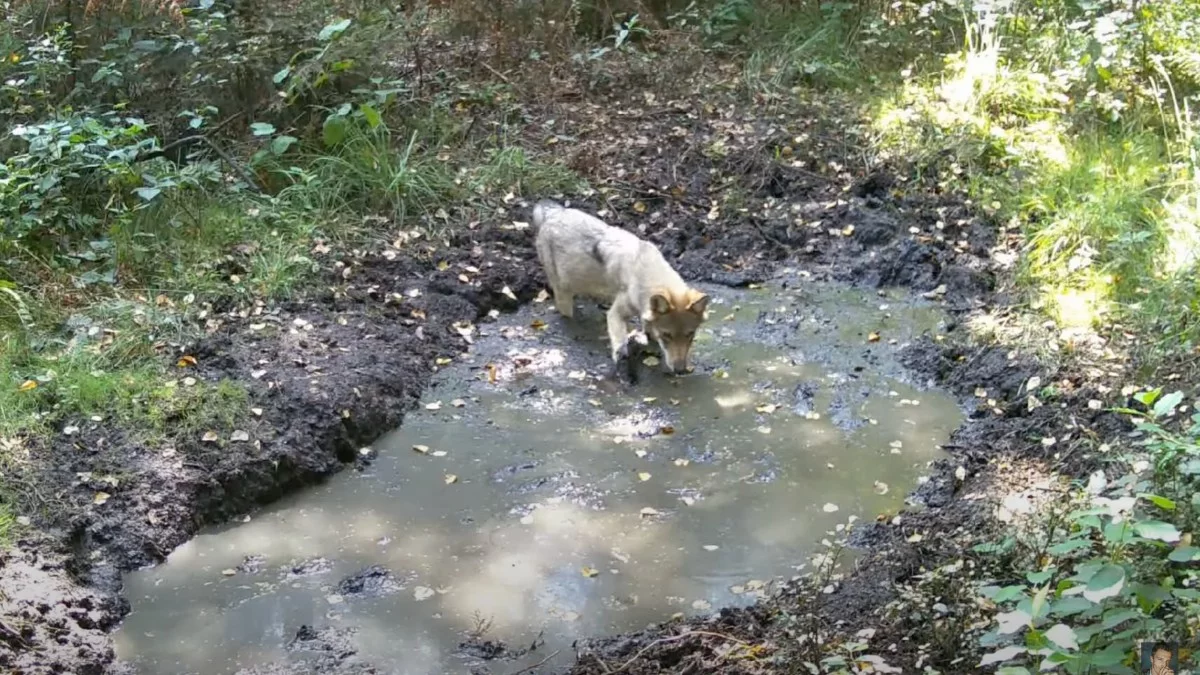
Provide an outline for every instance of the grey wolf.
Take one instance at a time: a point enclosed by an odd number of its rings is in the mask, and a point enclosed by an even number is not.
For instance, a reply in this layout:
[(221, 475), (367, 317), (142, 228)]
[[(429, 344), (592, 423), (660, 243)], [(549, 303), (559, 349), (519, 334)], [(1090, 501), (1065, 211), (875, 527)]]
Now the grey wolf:
[(662, 349), (664, 370), (678, 374), (689, 372), (689, 355), (696, 332), (704, 320), (709, 297), (688, 285), (664, 258), (660, 250), (653, 244), (582, 211), (544, 200), (533, 207), (531, 224), (535, 234), (535, 247), (553, 294), (556, 308), (566, 319), (574, 316), (575, 296), (588, 297), (608, 305), (607, 326), (614, 367), (628, 354), (629, 321), (639, 318), (647, 335)]

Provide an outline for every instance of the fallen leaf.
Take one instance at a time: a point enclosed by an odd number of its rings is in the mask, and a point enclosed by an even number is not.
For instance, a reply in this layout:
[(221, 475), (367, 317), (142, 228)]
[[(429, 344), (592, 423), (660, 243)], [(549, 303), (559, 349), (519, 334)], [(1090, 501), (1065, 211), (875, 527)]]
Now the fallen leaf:
[(423, 601), (433, 597), (436, 593), (434, 590), (428, 587), (418, 586), (414, 588), (414, 599), (417, 601)]
[(642, 449), (638, 449), (634, 451), (635, 455), (640, 458), (644, 458), (648, 453), (644, 450)]
[(249, 440), (249, 432), (242, 430), (235, 430), (231, 435), (230, 440), (234, 442), (245, 442)]
[(703, 549), (710, 552), (715, 551), (719, 549), (719, 545), (705, 545), (704, 544)]
[(183, 378), (183, 384), (186, 386), (194, 386), (197, 382), (196, 378), (189, 377)]
[(251, 377), (255, 379), (259, 379), (263, 377), (267, 372), (264, 368), (259, 370), (255, 370), (251, 372)]
[(460, 408), (464, 407), (466, 404), (466, 400), (458, 398), (451, 401), (451, 404), (453, 407)]
[(421, 454), (428, 454), (430, 450), (429, 446), (417, 444), (412, 446), (412, 450)]
[(424, 406), (426, 410), (436, 411), (442, 409), (442, 404), (440, 400), (435, 402), (429, 403)]
[(876, 332), (870, 332), (867, 338), (867, 342), (878, 342), (880, 339), (880, 335)]
[(260, 417), (263, 415), (264, 411), (262, 408), (254, 407), (251, 410), (252, 414), (258, 417)]
[(676, 466), (685, 467), (690, 464), (690, 460), (683, 458), (678, 458), (673, 461)]
[(448, 261), (443, 260), (436, 263), (436, 268), (440, 271), (444, 271), (449, 268), (450, 265)]
[(218, 441), (219, 437), (217, 433), (213, 431), (208, 431), (203, 435), (201, 441), (206, 442), (212, 443)]
[(987, 390), (983, 388), (975, 388), (974, 395), (978, 398), (987, 398), (988, 394)]
[(582, 575), (586, 578), (593, 578), (599, 575), (599, 571), (595, 569), (588, 566), (584, 566), (581, 570)]
[(501, 290), (501, 294), (509, 298), (514, 301), (517, 301), (518, 299), (510, 288), (509, 286), (505, 285)]
[(411, 317), (421, 320), (426, 320), (427, 316), (425, 311), (421, 309), (413, 309), (410, 313)]
[(497, 381), (497, 367), (493, 364), (489, 364), (486, 366), (488, 375), (488, 380), (489, 384), (495, 384)]
[(439, 357), (435, 359), (435, 365), (442, 366), (450, 364), (453, 360), (449, 358), (443, 357)]
[(641, 214), (646, 212), (647, 206), (643, 202), (639, 201), (635, 201), (633, 205), (633, 210), (638, 213)]
[(29, 391), (34, 389), (38, 387), (37, 381), (31, 379), (25, 381), (18, 387), (19, 391)]
[(101, 491), (95, 493), (93, 499), (93, 504), (98, 505), (102, 505), (110, 499), (111, 495), (108, 493)]
[(447, 455), (447, 452), (442, 450), (436, 450), (438, 451), (433, 451), (429, 454), (434, 457), (443, 457)]
[(657, 401), (657, 397), (643, 397), (643, 402), (648, 404)]
[(887, 483), (879, 481), (874, 481), (874, 487), (876, 494), (883, 495), (887, 494), (889, 490), (889, 487)]
[(459, 274), (457, 278), (460, 282), (469, 284), (471, 280), (470, 279), (466, 274)]
[(193, 366), (197, 365), (197, 361), (193, 356), (189, 355), (185, 355), (178, 360), (177, 366), (181, 368), (189, 366)]
[(827, 513), (832, 513), (838, 511), (839, 507), (835, 504), (831, 503), (826, 503), (823, 507), (823, 511)]
[(534, 319), (529, 326), (535, 330), (544, 330), (546, 326), (544, 322), (539, 319)]
[(673, 426), (668, 425), (660, 427), (660, 433), (664, 435), (671, 435), (676, 432)]
[(639, 512), (642, 517), (646, 517), (655, 516), (661, 513), (655, 509), (651, 507), (644, 507)]
[(638, 475), (639, 479), (643, 482), (648, 481), (652, 477), (650, 473), (646, 472), (639, 472)]
[(235, 569), (231, 568), (228, 568), (221, 571), (223, 576), (233, 576), (237, 573)]
[(455, 474), (447, 474), (444, 479), (445, 484), (450, 485), (448, 484), (453, 484), (457, 482), (458, 478)]
[(545, 289), (541, 289), (533, 301), (537, 303), (542, 303), (549, 299), (550, 295)]
[(702, 600), (697, 600), (692, 603), (692, 608), (701, 611), (706, 611), (711, 609), (712, 605), (708, 601)]
[(760, 413), (770, 414), (777, 410), (779, 406), (775, 404), (765, 404), (757, 407), (756, 411)]
[(654, 367), (660, 365), (660, 359), (655, 356), (651, 355), (646, 357), (642, 360), (643, 364), (649, 367)]

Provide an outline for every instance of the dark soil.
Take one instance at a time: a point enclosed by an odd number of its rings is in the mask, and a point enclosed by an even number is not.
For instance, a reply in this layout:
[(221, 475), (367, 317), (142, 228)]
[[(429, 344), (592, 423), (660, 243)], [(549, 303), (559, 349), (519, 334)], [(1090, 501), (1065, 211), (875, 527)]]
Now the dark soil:
[[(227, 378), (246, 384), (260, 416), (246, 416), (250, 441), (178, 439), (170, 451), (141, 444), (131, 432), (102, 422), (30, 447), (33, 463), (45, 469), (36, 486), (64, 504), (41, 523), (43, 535), (27, 538), (0, 558), (0, 667), (16, 673), (104, 673), (116, 668), (108, 632), (128, 610), (119, 594), (122, 572), (158, 562), (205, 525), (226, 521), (372, 457), (360, 450), (397, 425), (418, 399), (440, 358), (453, 358), (465, 345), (454, 323), (481, 321), (492, 310), (509, 311), (534, 298), (544, 285), (527, 230), (513, 229), (512, 220), (528, 221), (525, 207), (495, 205), (491, 218), (427, 249), (424, 240), (368, 252), (319, 254), (329, 273), (300, 302), (214, 313), (209, 337), (163, 358), (196, 357), (192, 376), (212, 383)], [(663, 100), (661, 81), (591, 93), (587, 103), (543, 102), (526, 106), (529, 139), (544, 148), (550, 133), (572, 139), (563, 156), (599, 190), (581, 199), (587, 208), (656, 242), (686, 278), (738, 286), (760, 282), (782, 265), (866, 287), (901, 286), (940, 297), (951, 311), (966, 312), (993, 303), (995, 227), (956, 196), (908, 184), (904, 168), (878, 167), (867, 175), (848, 169), (847, 113), (817, 103), (768, 114), (685, 76), (675, 86), (679, 100)], [(1064, 442), (1047, 451), (1040, 438), (1072, 416), (1081, 433), (1111, 434), (1122, 429), (1119, 418), (1085, 408), (1095, 385), (1080, 375), (1041, 372), (1033, 360), (1009, 357), (1005, 349), (958, 346), (953, 336), (916, 345), (904, 356), (914, 372), (959, 394), (975, 411), (948, 448), (951, 454), (912, 498), (927, 508), (860, 532), (867, 557), (818, 606), (790, 586), (769, 603), (580, 645), (575, 673), (728, 673), (759, 673), (790, 639), (791, 626), (780, 617), (803, 615), (841, 633), (872, 625), (901, 645), (915, 618), (883, 624), (879, 614), (898, 582), (954, 553), (942, 533), (987, 526), (987, 502), (959, 498), (1003, 457), (1029, 456), (1056, 461), (1069, 474), (1091, 469), (1093, 459)], [(305, 629), (293, 643), (309, 672), (367, 672), (343, 637)], [(1037, 372), (1046, 381), (1063, 381), (1059, 402), (1027, 412), (1022, 387)], [(121, 475), (107, 503), (93, 504), (96, 487), (79, 475)], [(395, 582), (384, 569), (343, 582), (366, 591)], [(753, 658), (725, 659), (730, 637), (763, 647)], [(889, 659), (911, 673), (916, 659), (902, 647)], [(974, 397), (980, 387), (999, 403), (990, 407)], [(797, 391), (797, 406), (807, 405), (813, 392)], [(964, 482), (953, 475), (960, 465), (968, 471)]]

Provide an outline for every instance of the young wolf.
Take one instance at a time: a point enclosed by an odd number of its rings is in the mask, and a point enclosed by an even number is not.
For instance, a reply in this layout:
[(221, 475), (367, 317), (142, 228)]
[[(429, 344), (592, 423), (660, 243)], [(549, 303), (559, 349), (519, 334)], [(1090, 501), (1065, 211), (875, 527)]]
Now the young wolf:
[(541, 201), (534, 206), (532, 216), (536, 250), (549, 282), (557, 309), (565, 318), (573, 317), (575, 295), (587, 296), (610, 305), (607, 315), (607, 326), (614, 367), (627, 352), (628, 324), (634, 317), (640, 317), (647, 335), (658, 343), (662, 351), (664, 369), (679, 374), (689, 371), (688, 356), (697, 330), (703, 321), (709, 299), (707, 295), (688, 286), (664, 258), (656, 246), (579, 210), (566, 208), (552, 201)]

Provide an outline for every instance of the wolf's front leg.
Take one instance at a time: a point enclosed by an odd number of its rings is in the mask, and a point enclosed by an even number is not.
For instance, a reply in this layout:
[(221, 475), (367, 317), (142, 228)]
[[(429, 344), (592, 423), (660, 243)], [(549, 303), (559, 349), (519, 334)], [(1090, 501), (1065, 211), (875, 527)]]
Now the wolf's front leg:
[(619, 303), (614, 302), (607, 312), (607, 328), (614, 365), (620, 361), (621, 357), (628, 355), (628, 325), (626, 320), (619, 310)]

